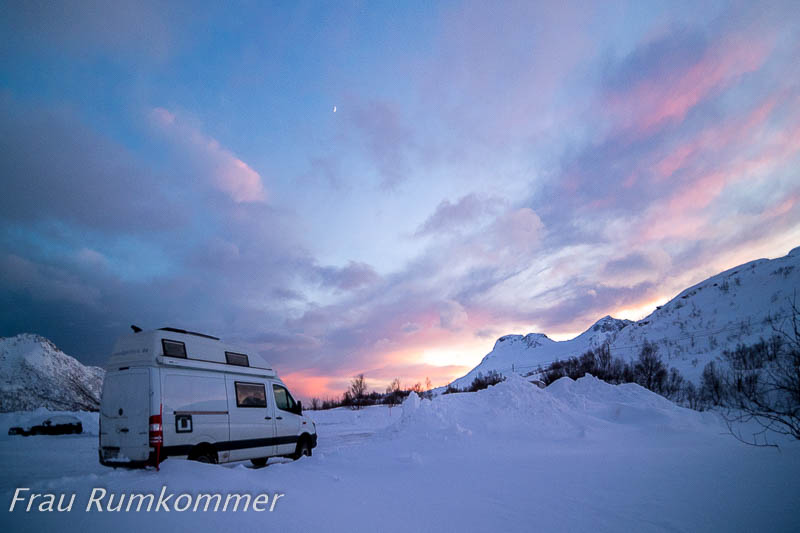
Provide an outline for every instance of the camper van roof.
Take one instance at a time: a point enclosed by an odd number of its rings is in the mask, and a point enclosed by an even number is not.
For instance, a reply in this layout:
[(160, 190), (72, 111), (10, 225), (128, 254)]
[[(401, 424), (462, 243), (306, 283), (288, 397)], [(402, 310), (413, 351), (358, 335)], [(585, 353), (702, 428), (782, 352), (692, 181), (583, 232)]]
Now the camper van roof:
[(197, 332), (187, 331), (187, 330), (169, 327), (163, 327), (158, 330), (191, 335), (193, 335), (210, 339), (215, 340), (221, 340), (217, 337)]
[(135, 364), (164, 364), (195, 367), (202, 367), (207, 363), (227, 365), (228, 371), (249, 373), (265, 371), (271, 375), (276, 375), (271, 366), (260, 353), (247, 350), (222, 342), (216, 337), (175, 328), (164, 327), (154, 330), (144, 331), (140, 330), (118, 338), (114, 346), (108, 366), (110, 368)]

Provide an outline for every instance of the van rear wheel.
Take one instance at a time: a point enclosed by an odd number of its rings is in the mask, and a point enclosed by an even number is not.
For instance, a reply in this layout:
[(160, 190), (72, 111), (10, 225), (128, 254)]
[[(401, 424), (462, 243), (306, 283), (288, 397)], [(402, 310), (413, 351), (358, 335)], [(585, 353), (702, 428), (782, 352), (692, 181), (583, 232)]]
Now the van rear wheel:
[(266, 466), (268, 459), (269, 458), (256, 458), (250, 460), (253, 466), (258, 467), (262, 467)]
[(216, 452), (211, 448), (207, 446), (198, 446), (188, 457), (187, 459), (203, 463), (212, 464), (217, 464), (218, 460)]

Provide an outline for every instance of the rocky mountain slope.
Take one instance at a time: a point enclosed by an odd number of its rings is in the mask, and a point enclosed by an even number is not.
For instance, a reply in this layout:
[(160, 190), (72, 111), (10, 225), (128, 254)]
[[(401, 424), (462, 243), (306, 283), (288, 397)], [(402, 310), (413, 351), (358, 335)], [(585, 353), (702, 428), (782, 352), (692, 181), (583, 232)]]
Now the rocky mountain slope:
[(88, 367), (61, 351), (46, 338), (32, 334), (22, 334), (12, 337), (0, 338), (0, 412), (27, 411), (43, 407), (52, 410), (66, 410), (70, 411), (98, 409), (103, 379), (105, 371), (98, 367)]
[(655, 343), (664, 361), (680, 370), (687, 379), (697, 381), (706, 363), (721, 356), (724, 350), (734, 348), (738, 343), (751, 344), (762, 338), (768, 339), (775, 334), (774, 328), (788, 328), (791, 311), (791, 301), (800, 290), (800, 246), (781, 258), (756, 260), (725, 271), (686, 289), (645, 318), (635, 322), (605, 316), (579, 336), (567, 341), (553, 341), (544, 334), (507, 335), (498, 339), (492, 351), (469, 373), (453, 382), (454, 387), (464, 388), (480, 373), (492, 372), (524, 374), (553, 361), (579, 355), (607, 341), (610, 345), (612, 355), (626, 359), (635, 359), (645, 341)]

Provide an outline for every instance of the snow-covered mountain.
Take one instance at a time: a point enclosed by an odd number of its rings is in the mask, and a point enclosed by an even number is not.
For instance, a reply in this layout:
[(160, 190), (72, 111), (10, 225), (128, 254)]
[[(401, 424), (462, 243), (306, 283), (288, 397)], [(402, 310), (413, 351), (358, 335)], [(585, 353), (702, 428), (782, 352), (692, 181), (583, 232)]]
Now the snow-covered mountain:
[(507, 374), (511, 373), (524, 374), (558, 359), (565, 359), (574, 355), (579, 355), (608, 341), (612, 341), (620, 331), (633, 322), (605, 316), (580, 335), (567, 341), (554, 341), (542, 333), (530, 333), (526, 335), (513, 334), (500, 337), (493, 348), (474, 369), (464, 376), (455, 380), (452, 385), (458, 388), (466, 388), (479, 373), (485, 374), (491, 371)]
[(59, 350), (50, 340), (34, 334), (21, 334), (13, 337), (0, 338), (0, 412), (27, 411), (43, 407), (52, 410), (97, 410), (105, 371), (98, 367), (85, 366), (75, 359)]
[(580, 335), (567, 341), (553, 341), (544, 334), (508, 335), (499, 338), (491, 352), (469, 373), (453, 382), (454, 387), (464, 388), (479, 374), (494, 370), (503, 374), (529, 372), (552, 361), (580, 355), (590, 349), (609, 341), (613, 356), (629, 360), (636, 357), (645, 341), (656, 343), (664, 361), (680, 370), (687, 379), (697, 381), (706, 363), (720, 356), (724, 350), (734, 348), (738, 343), (750, 344), (774, 335), (773, 325), (786, 328), (790, 314), (790, 302), (796, 292), (800, 292), (800, 246), (784, 257), (773, 259), (759, 259), (725, 271), (687, 289), (643, 319), (635, 322), (605, 316)]

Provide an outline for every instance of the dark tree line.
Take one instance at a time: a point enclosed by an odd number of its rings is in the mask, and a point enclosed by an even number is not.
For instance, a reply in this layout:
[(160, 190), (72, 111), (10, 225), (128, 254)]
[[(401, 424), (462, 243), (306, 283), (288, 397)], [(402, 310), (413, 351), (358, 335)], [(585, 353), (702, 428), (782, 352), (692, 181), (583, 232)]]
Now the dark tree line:
[(470, 384), (466, 388), (462, 389), (455, 386), (451, 383), (447, 387), (443, 394), (448, 394), (462, 392), (474, 392), (488, 388), (488, 387), (504, 381), (504, 376), (496, 371), (492, 370), (484, 374), (479, 372)]
[(543, 382), (548, 385), (564, 376), (575, 380), (589, 373), (611, 384), (635, 383), (679, 403), (688, 403), (687, 400), (696, 396), (697, 392), (693, 384), (685, 380), (678, 370), (667, 366), (660, 357), (657, 344), (645, 342), (636, 359), (630, 362), (612, 356), (609, 345), (604, 344), (593, 350), (587, 350), (582, 356), (569, 358), (563, 361), (557, 361), (545, 368), (541, 368), (534, 373), (540, 375)]
[(310, 410), (323, 410), (341, 407), (349, 407), (353, 409), (359, 409), (366, 406), (382, 404), (392, 406), (400, 404), (413, 391), (423, 398), (431, 398), (433, 394), (431, 382), (428, 377), (424, 386), (419, 382), (405, 388), (401, 387), (400, 379), (396, 378), (388, 385), (384, 393), (375, 391), (367, 392), (367, 385), (363, 373), (353, 377), (347, 390), (341, 396), (334, 398), (311, 398)]

